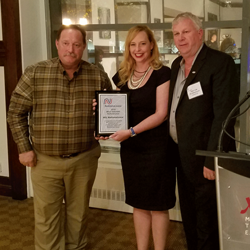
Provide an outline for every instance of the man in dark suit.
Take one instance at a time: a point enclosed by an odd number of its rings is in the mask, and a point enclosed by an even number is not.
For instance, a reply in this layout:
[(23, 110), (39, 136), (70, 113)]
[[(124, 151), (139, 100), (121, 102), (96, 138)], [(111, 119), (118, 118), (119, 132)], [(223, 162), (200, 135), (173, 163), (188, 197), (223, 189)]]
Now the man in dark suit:
[[(215, 181), (215, 175), (213, 163), (213, 159), (195, 155), (196, 150), (206, 150), (213, 151), (217, 150), (219, 136), (223, 122), (231, 110), (238, 103), (239, 87), (239, 83), (234, 62), (232, 58), (226, 54), (209, 48), (203, 43), (203, 34), (202, 25), (199, 18), (190, 13), (181, 13), (173, 21), (172, 27), (175, 44), (179, 51), (181, 56), (176, 59), (172, 65), (171, 81), (170, 85), (169, 120), (170, 137), (169, 142), (169, 158), (172, 164), (177, 166), (178, 187), (182, 218), (188, 246), (189, 250), (219, 250)], [(235, 150), (235, 143), (227, 135), (224, 139), (224, 151)], [(231, 122), (228, 128), (229, 133), (233, 134), (234, 128), (234, 122)]]

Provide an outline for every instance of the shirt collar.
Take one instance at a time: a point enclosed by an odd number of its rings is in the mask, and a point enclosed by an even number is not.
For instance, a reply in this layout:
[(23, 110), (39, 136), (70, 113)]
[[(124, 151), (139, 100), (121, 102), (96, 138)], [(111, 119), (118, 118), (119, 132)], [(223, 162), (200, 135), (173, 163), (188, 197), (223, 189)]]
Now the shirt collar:
[[(65, 75), (66, 73), (66, 71), (63, 67), (59, 58), (58, 59), (59, 69), (61, 73)], [(83, 61), (84, 60), (81, 60), (78, 66), (78, 67), (74, 73), (75, 77), (79, 72), (80, 68), (82, 67)]]
[[(200, 47), (196, 53), (194, 59), (192, 63), (192, 67), (196, 59), (202, 48), (204, 44), (203, 42)], [(180, 63), (180, 67), (183, 68), (185, 64), (185, 61), (183, 57)]]

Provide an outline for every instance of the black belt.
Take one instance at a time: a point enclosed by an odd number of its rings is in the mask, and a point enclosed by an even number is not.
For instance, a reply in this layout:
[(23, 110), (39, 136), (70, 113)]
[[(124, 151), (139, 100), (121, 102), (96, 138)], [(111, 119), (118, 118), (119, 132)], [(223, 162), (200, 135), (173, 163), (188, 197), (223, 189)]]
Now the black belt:
[(60, 155), (61, 158), (71, 158), (76, 156), (80, 154), (82, 152), (76, 152), (78, 153), (74, 153), (66, 155)]

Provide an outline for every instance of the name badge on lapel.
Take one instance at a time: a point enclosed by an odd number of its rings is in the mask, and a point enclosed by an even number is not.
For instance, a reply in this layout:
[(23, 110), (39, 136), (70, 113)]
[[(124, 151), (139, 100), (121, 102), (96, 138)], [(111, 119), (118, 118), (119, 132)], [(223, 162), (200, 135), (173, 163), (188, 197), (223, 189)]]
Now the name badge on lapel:
[(199, 96), (203, 95), (203, 93), (200, 82), (198, 82), (193, 84), (189, 86), (188, 86), (187, 90), (188, 98), (191, 99), (192, 99)]

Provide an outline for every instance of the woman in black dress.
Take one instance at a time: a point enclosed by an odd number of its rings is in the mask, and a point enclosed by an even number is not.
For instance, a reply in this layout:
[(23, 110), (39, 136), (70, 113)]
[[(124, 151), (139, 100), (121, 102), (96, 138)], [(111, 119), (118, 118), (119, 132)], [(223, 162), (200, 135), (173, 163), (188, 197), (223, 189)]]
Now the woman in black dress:
[(137, 26), (130, 29), (127, 36), (125, 44), (124, 60), (121, 64), (120, 69), (113, 78), (114, 83), (121, 91), (130, 93), (129, 104), (129, 117), (130, 129), (126, 130), (120, 130), (109, 137), (121, 142), (121, 160), (124, 178), (126, 197), (126, 203), (134, 207), (133, 215), (137, 241), (138, 250), (144, 250), (148, 249), (149, 238), (151, 229), (152, 229), (155, 250), (164, 250), (165, 248), (169, 219), (168, 209), (174, 208), (175, 202), (175, 168), (169, 164), (166, 156), (168, 132), (167, 122), (170, 69), (161, 63), (158, 48), (152, 32), (147, 26)]

